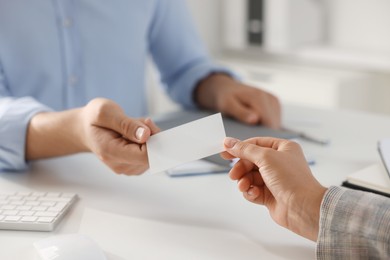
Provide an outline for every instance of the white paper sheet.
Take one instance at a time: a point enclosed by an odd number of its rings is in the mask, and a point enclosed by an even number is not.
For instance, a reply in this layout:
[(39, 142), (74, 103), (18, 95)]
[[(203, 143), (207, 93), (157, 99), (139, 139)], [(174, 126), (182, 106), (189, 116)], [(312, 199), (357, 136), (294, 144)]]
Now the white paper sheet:
[(152, 173), (158, 173), (186, 163), (207, 157), (221, 152), (224, 150), (223, 141), (226, 136), (221, 114), (219, 113), (168, 130), (157, 134), (151, 137), (147, 143), (147, 147), (150, 169), (148, 170)]
[(109, 260), (140, 259), (168, 259), (172, 260), (181, 259), (200, 259), (204, 260), (219, 259), (229, 260), (244, 259), (282, 259), (266, 251), (261, 245), (252, 241), (246, 237), (238, 233), (226, 230), (220, 229), (175, 224), (129, 217), (105, 212), (92, 209), (85, 209), (79, 232), (88, 236), (96, 242), (106, 253)]

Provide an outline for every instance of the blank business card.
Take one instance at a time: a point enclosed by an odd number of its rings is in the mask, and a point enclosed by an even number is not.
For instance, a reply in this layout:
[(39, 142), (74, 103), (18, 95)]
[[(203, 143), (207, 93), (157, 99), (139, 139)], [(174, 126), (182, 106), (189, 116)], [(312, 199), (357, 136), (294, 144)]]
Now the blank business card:
[(207, 157), (224, 151), (224, 147), (223, 142), (226, 135), (221, 114), (219, 113), (167, 130), (152, 136), (151, 136), (147, 143), (147, 148), (150, 170), (151, 173), (155, 173), (162, 172), (180, 165)]

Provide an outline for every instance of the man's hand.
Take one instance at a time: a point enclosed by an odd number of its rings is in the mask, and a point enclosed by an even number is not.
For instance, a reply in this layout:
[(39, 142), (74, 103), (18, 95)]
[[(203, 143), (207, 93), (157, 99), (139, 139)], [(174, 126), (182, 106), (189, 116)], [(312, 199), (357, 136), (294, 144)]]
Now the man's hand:
[(146, 142), (150, 136), (160, 131), (158, 127), (149, 119), (142, 119), (138, 120), (127, 117), (121, 108), (115, 103), (106, 99), (95, 99), (88, 104), (84, 109), (83, 113), (84, 131), (84, 143), (87, 148), (95, 154), (116, 173), (129, 175), (140, 174), (148, 169), (148, 161), (146, 147)]
[(241, 158), (234, 166), (229, 174), (231, 179), (238, 181), (238, 188), (243, 193), (245, 198), (251, 202), (266, 206), (270, 212), (271, 217), (280, 225), (289, 229), (300, 235), (310, 239), (316, 241), (318, 235), (319, 229), (320, 206), (326, 190), (313, 176), (308, 166), (300, 146), (296, 143), (291, 141), (272, 138), (253, 138), (242, 142), (238, 140), (226, 137), (225, 142), (226, 152), (221, 155), (226, 159)]
[(281, 107), (277, 98), (273, 95), (260, 89), (248, 86), (240, 83), (228, 76), (223, 74), (213, 74), (200, 82), (195, 92), (195, 100), (201, 107), (219, 111), (227, 115), (249, 124), (261, 124), (275, 129), (280, 128), (281, 120)]
[(34, 116), (30, 122), (27, 132), (26, 153), (26, 160), (32, 160), (67, 155), (82, 152), (93, 152), (107, 165), (115, 172), (119, 174), (134, 175), (143, 173), (148, 167), (148, 161), (145, 143), (150, 136), (160, 131), (158, 127), (149, 119), (136, 119), (128, 118), (117, 104), (110, 100), (98, 98), (91, 101), (85, 107), (81, 108), (58, 112), (41, 113)]

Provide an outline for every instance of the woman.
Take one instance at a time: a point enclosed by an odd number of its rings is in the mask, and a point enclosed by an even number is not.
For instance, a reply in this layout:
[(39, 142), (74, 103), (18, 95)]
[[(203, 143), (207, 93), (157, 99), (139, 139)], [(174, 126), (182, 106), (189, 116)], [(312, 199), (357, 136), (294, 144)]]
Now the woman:
[(242, 159), (230, 171), (230, 178), (238, 181), (238, 188), (250, 202), (266, 206), (275, 222), (284, 227), (296, 233), (313, 241), (317, 241), (317, 259), (390, 259), (390, 200), (378, 195), (336, 187), (324, 188), (313, 176), (307, 164), (300, 146), (296, 143), (286, 140), (270, 138), (253, 138), (243, 142), (232, 138), (226, 138), (224, 144), (227, 151), (221, 155), (226, 159), (238, 158)]

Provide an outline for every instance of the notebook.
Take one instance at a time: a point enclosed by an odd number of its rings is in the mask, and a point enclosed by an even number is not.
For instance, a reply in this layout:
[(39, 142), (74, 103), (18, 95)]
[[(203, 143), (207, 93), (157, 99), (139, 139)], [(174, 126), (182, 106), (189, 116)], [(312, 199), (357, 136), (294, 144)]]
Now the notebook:
[(356, 172), (348, 176), (347, 177), (347, 181), (343, 182), (342, 186), (350, 188), (355, 189), (372, 192), (378, 194), (390, 197), (390, 179), (385, 167), (382, 163), (377, 163)]

